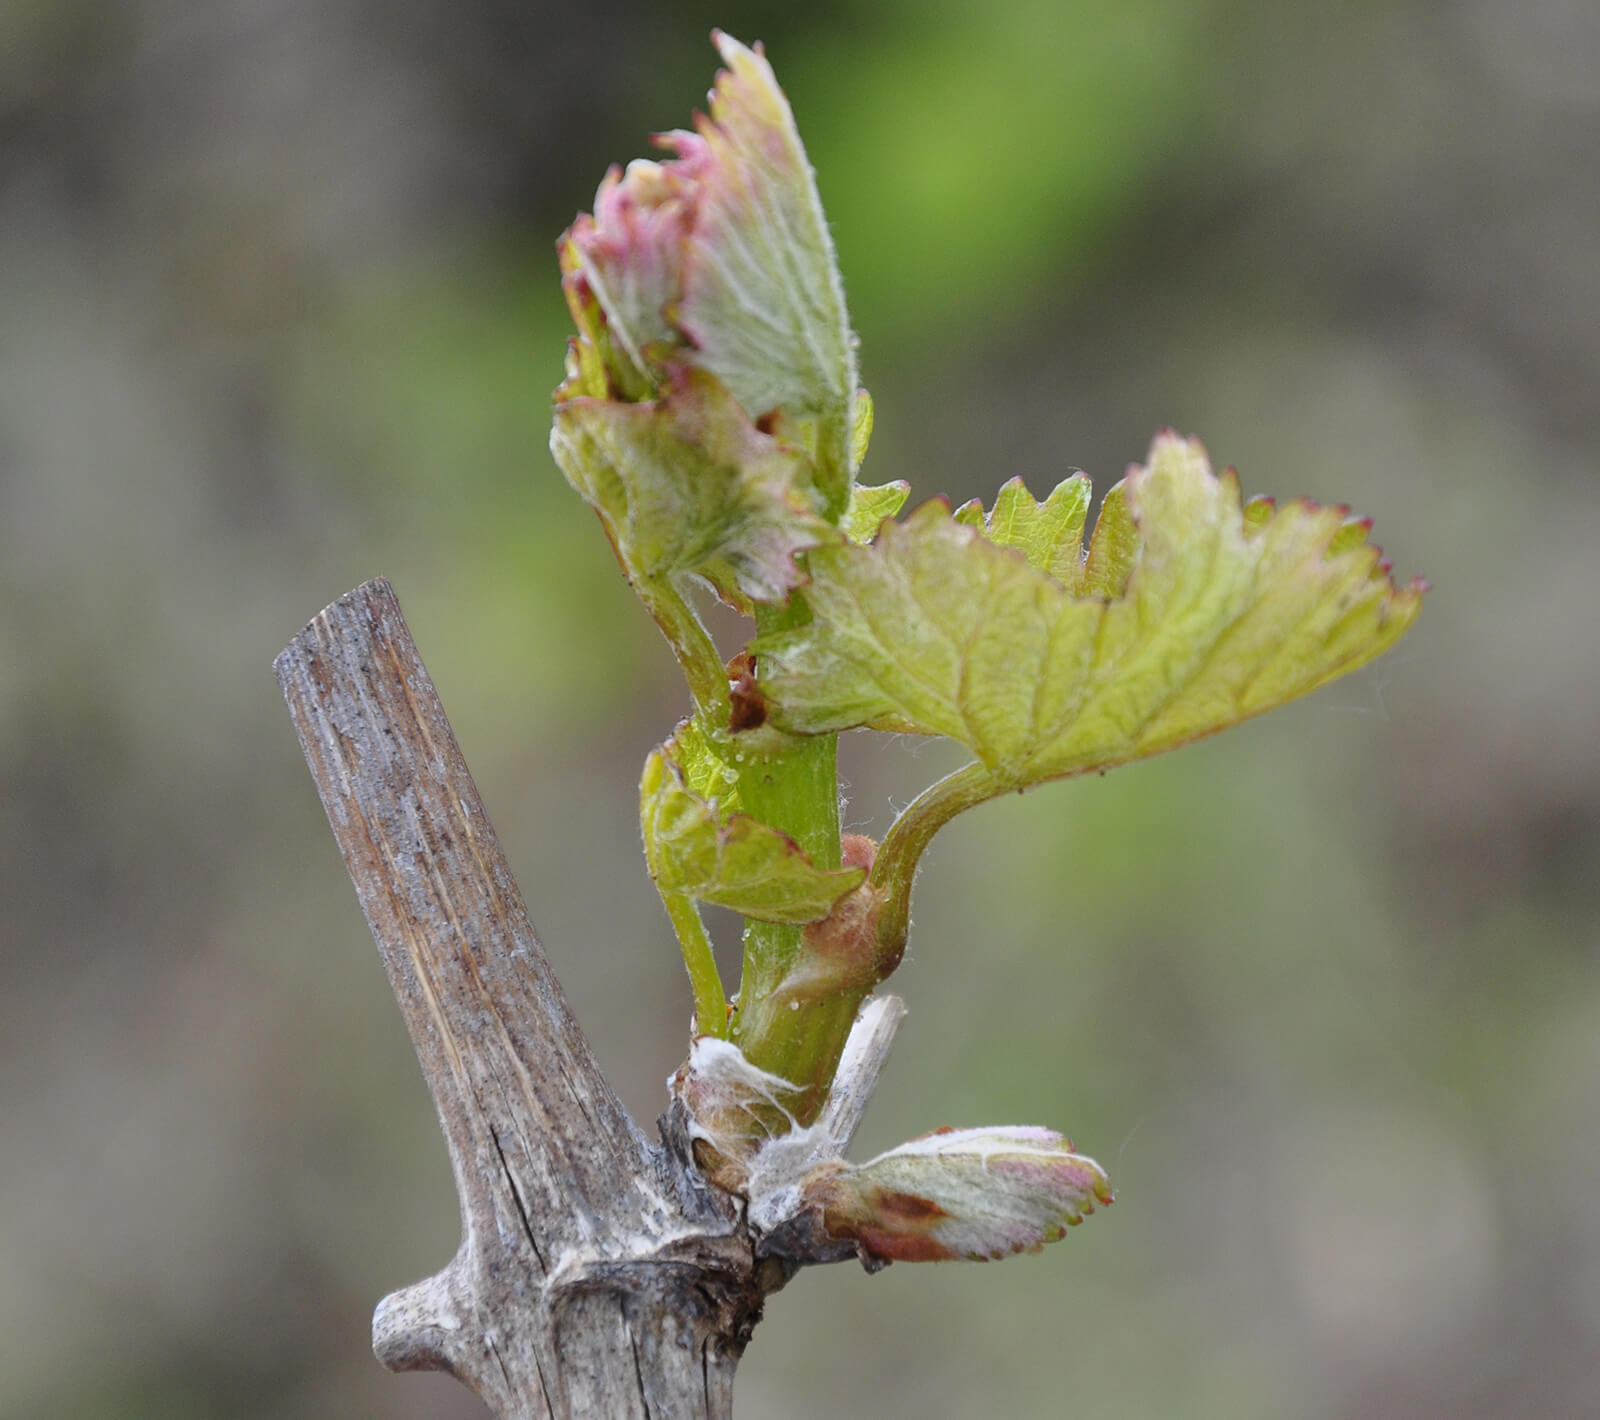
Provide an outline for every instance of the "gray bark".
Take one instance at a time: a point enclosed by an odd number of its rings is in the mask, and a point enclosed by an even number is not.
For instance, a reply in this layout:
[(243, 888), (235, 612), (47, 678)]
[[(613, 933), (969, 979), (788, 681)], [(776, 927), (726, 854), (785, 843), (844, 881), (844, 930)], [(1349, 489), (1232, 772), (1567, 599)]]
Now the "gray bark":
[[(750, 1226), (746, 1202), (708, 1186), (694, 1166), (680, 1109), (663, 1117), (659, 1142), (646, 1138), (609, 1087), (565, 1002), (391, 588), (374, 580), (323, 610), (279, 657), (275, 667), (303, 749), (438, 1108), (460, 1196), (463, 1239), (455, 1259), (437, 1275), (383, 1299), (374, 1316), (374, 1351), (391, 1370), (444, 1369), (472, 1387), (500, 1417), (729, 1417), (735, 1368), (767, 1296), (803, 1263), (852, 1255), (799, 1216), (764, 1238)], [(840, 1150), (860, 1117), (899, 1020), (900, 1003), (886, 997), (862, 1018), (824, 1123)]]

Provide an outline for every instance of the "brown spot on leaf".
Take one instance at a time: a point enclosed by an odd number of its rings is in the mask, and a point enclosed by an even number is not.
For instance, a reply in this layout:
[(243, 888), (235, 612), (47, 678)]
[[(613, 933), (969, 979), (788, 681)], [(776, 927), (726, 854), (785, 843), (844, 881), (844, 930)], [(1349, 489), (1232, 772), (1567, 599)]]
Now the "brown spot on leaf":
[(858, 1234), (856, 1240), (871, 1256), (884, 1261), (931, 1262), (956, 1260), (957, 1256), (949, 1247), (926, 1235), (906, 1235), (868, 1228)]
[(908, 1223), (921, 1223), (948, 1216), (947, 1211), (934, 1201), (912, 1193), (884, 1191), (877, 1195), (877, 1211), (880, 1217)]

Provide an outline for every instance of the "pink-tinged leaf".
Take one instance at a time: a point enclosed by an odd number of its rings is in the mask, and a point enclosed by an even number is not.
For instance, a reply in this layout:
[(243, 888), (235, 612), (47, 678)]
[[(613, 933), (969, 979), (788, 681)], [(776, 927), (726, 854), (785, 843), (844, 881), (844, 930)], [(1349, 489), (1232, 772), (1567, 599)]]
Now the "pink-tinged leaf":
[(1029, 1126), (937, 1130), (858, 1166), (833, 1160), (810, 1173), (802, 1191), (806, 1203), (820, 1212), (829, 1236), (853, 1239), (868, 1256), (883, 1261), (991, 1260), (1039, 1249), (1114, 1197), (1105, 1174), (1096, 1162), (1073, 1151), (1071, 1141), (1051, 1130)]
[(663, 162), (640, 160), (609, 172), (596, 195), (594, 214), (580, 216), (560, 243), (569, 302), (583, 339), (602, 354), (619, 394), (640, 398), (674, 365), (687, 362), (718, 377), (752, 419), (773, 420), (814, 454), (816, 484), (830, 518), (840, 516), (870, 428), (870, 403), (858, 404), (854, 352), (836, 259), (811, 172), (787, 102), (764, 56), (719, 32), (713, 36), (725, 65), (710, 96), (710, 116), (697, 116), (694, 130), (665, 133), (656, 140), (677, 155)]
[[(681, 297), (685, 249), (698, 189), (693, 177), (678, 164), (639, 159), (630, 163), (625, 173), (613, 165), (597, 191), (593, 215), (581, 214), (559, 244), (570, 306), (582, 281), (604, 312), (605, 330), (641, 374), (648, 368), (646, 350), (677, 338), (666, 313)], [(593, 318), (575, 308), (574, 315), (585, 334), (596, 334)]]
[(773, 410), (816, 421), (818, 482), (831, 515), (843, 510), (852, 468), (857, 391), (854, 350), (835, 254), (810, 167), (788, 104), (764, 55), (717, 31), (713, 38), (727, 68), (717, 76), (708, 117), (697, 120), (695, 135), (673, 134), (669, 138), (700, 183), (699, 203), (689, 243), (679, 324), (697, 351), (696, 360), (724, 380), (746, 409), (757, 415)]

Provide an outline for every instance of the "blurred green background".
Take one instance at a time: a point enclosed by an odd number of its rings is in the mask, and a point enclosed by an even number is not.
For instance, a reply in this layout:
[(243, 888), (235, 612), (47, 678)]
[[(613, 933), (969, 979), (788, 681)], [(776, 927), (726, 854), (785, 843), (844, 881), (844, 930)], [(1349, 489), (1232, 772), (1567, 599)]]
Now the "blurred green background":
[[(1372, 516), (1400, 574), (1427, 573), (1437, 590), (1399, 651), (1308, 701), (1174, 757), (984, 808), (940, 838), (919, 885), (911, 953), (895, 984), (912, 1009), (859, 1147), (870, 1152), (940, 1124), (1054, 1124), (1112, 1169), (1119, 1204), (1043, 1254), (998, 1266), (814, 1271), (773, 1299), (740, 1374), (742, 1416), (1573, 1417), (1600, 1415), (1600, 398), (1600, 9), (1589, 0), (1281, 4), (1268, 0), (818, 0), (809, 6), (620, 0), (9, 0), (0, 7), (0, 1350), (0, 1417), (478, 1417), (485, 1412), (451, 1380), (386, 1375), (366, 1349), (377, 1297), (444, 1264), (457, 1244), (456, 1204), (430, 1102), (269, 673), (272, 656), (322, 605), (373, 574), (393, 579), (574, 1007), (631, 1110), (651, 1119), (684, 1049), (688, 988), (637, 848), (637, 768), (685, 704), (669, 658), (544, 449), (565, 334), (551, 245), (603, 173), (700, 102), (714, 70), (710, 26), (766, 41), (820, 172), (879, 417), (865, 476), (964, 499), (1021, 472), (1040, 493), (1076, 465), (1107, 487), (1163, 423), (1197, 435), (1254, 490), (1348, 502)], [(872, 833), (950, 758), (944, 748), (846, 737), (850, 826)]]

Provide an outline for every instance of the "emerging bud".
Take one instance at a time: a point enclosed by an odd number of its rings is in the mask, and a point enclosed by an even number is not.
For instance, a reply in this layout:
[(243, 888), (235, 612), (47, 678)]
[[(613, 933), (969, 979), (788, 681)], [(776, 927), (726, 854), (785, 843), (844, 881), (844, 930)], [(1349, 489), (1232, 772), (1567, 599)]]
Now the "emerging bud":
[[(899, 963), (899, 951), (886, 958), (878, 943), (877, 921), (881, 900), (881, 891), (865, 880), (855, 890), (839, 898), (825, 917), (807, 923), (802, 930), (802, 949), (789, 972), (773, 992), (776, 1005), (788, 1008), (788, 1003), (820, 1000), (850, 992), (864, 993), (888, 976)], [(845, 834), (841, 840), (842, 868), (871, 871), (877, 844), (865, 835)]]
[(1113, 1197), (1106, 1175), (1093, 1159), (1073, 1152), (1071, 1141), (1052, 1131), (1030, 1125), (959, 1130), (943, 1129), (913, 1140), (860, 1166), (834, 1161), (816, 1168), (804, 1185), (805, 1202), (820, 1212), (825, 1230), (832, 1237), (853, 1239), (866, 1256), (881, 1261), (993, 1260), (1018, 1252), (1039, 1250)]
[(726, 1190), (746, 1191), (754, 1158), (762, 1148), (776, 1141), (793, 1144), (798, 1135), (796, 1116), (804, 1092), (799, 1086), (754, 1066), (732, 1042), (701, 1035), (692, 1041), (689, 1058), (668, 1082), (672, 1092), (685, 1110), (697, 1162), (710, 1180)]

